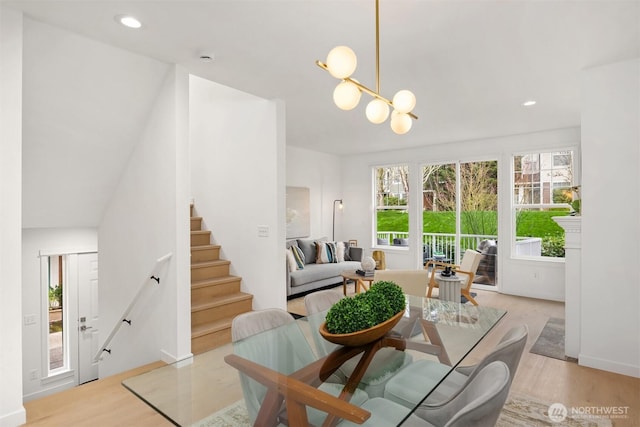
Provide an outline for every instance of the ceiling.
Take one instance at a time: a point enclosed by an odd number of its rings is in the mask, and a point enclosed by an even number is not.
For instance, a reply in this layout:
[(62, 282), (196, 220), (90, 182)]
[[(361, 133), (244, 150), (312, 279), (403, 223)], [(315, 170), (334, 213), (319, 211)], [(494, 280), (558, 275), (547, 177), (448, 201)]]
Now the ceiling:
[[(27, 0), (3, 2), (24, 12), (33, 19), (58, 26), (99, 41), (169, 63), (181, 64), (191, 73), (266, 98), (286, 101), (287, 144), (337, 154), (354, 154), (576, 126), (580, 125), (580, 71), (586, 68), (639, 56), (639, 1), (599, 1), (472, 1), (380, 0), (380, 93), (390, 99), (397, 90), (410, 89), (417, 95), (415, 113), (419, 118), (408, 135), (396, 136), (387, 123), (373, 126), (364, 116), (367, 94), (355, 110), (344, 112), (333, 105), (332, 92), (338, 81), (314, 64), (316, 58), (324, 61), (329, 50), (338, 45), (349, 45), (358, 55), (358, 67), (353, 76), (368, 87), (375, 87), (375, 37), (374, 0), (303, 0), (113, 1), (43, 1)], [(125, 29), (114, 21), (115, 14), (132, 14), (144, 23), (140, 30)], [(203, 64), (198, 57), (203, 53), (214, 55), (215, 61)], [(532, 98), (538, 103), (527, 109), (520, 104)]]

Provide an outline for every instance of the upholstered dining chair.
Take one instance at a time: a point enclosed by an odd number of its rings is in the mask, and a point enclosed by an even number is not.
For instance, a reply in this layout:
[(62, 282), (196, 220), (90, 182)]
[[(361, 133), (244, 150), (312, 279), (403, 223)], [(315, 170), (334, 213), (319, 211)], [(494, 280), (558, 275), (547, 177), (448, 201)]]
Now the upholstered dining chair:
[[(289, 313), (280, 309), (266, 309), (240, 314), (232, 320), (232, 338), (234, 354), (267, 369), (270, 374), (261, 376), (265, 378), (276, 377), (281, 374), (289, 375), (317, 360), (300, 327)], [(252, 378), (248, 373), (254, 366), (249, 366), (245, 373), (239, 366), (242, 392), (251, 422), (254, 424), (268, 391), (267, 387)], [(325, 382), (315, 390), (304, 384), (297, 384), (297, 394), (301, 395), (303, 391), (319, 396), (324, 402), (331, 401), (337, 406), (347, 403), (336, 398), (343, 389), (343, 384), (333, 384)], [(306, 406), (308, 423), (320, 426), (328, 414), (312, 406)], [(364, 391), (357, 389), (350, 401), (354, 405), (359, 406), (369, 398)], [(298, 405), (296, 394), (292, 392), (286, 397)], [(295, 381), (288, 379), (286, 383), (295, 383)]]
[(506, 401), (511, 384), (509, 370), (506, 364), (500, 361), (495, 361), (482, 368), (478, 373), (460, 392), (447, 401), (437, 404), (422, 404), (410, 415), (410, 409), (384, 398), (374, 398), (365, 402), (361, 407), (371, 413), (371, 417), (361, 425), (346, 421), (338, 424), (342, 427), (353, 427), (359, 425), (367, 427), (398, 425), (402, 421), (402, 426), (431, 427), (445, 427), (494, 426)]
[(511, 378), (508, 366), (504, 362), (495, 361), (482, 368), (474, 378), (457, 394), (449, 400), (436, 404), (422, 404), (415, 410), (414, 414), (428, 422), (430, 426), (441, 427), (495, 426), (506, 401), (511, 384)]
[(479, 264), (482, 257), (481, 253), (475, 250), (467, 249), (464, 254), (462, 259), (460, 265), (450, 264), (435, 261), (431, 261), (426, 264), (424, 268), (428, 270), (430, 269), (430, 276), (427, 293), (427, 297), (431, 297), (434, 288), (440, 288), (435, 278), (435, 275), (443, 270), (448, 266), (454, 268), (457, 276), (464, 278), (464, 280), (461, 285), (461, 294), (474, 305), (479, 305), (470, 292), (471, 287)]
[[(460, 367), (450, 373), (444, 380), (431, 394), (427, 399), (426, 403), (436, 403), (446, 401), (462, 390), (484, 367), (495, 361), (500, 361), (506, 364), (509, 369), (511, 382), (515, 376), (528, 336), (528, 328), (525, 324), (512, 328), (504, 335), (494, 349), (489, 353), (476, 365)], [(388, 381), (385, 387), (384, 398), (410, 408), (415, 407), (424, 396), (423, 390), (428, 390), (434, 387), (452, 367), (430, 360), (423, 359), (414, 362)]]
[[(378, 350), (373, 358), (360, 382), (360, 387), (371, 397), (383, 395), (386, 382), (396, 373), (413, 361), (411, 355), (393, 348), (386, 347)], [(319, 333), (319, 329), (324, 320), (324, 316), (312, 316), (315, 314), (329, 310), (333, 304), (344, 297), (342, 293), (332, 290), (325, 290), (311, 293), (305, 296), (305, 305), (312, 334), (319, 356), (325, 356), (335, 350), (338, 346), (324, 339)], [(340, 376), (343, 383), (350, 377), (361, 357), (362, 356), (352, 358), (343, 364), (335, 373)]]
[(376, 270), (374, 274), (374, 283), (378, 281), (392, 281), (401, 287), (406, 294), (423, 297), (426, 295), (429, 278), (429, 271), (421, 269), (419, 270)]

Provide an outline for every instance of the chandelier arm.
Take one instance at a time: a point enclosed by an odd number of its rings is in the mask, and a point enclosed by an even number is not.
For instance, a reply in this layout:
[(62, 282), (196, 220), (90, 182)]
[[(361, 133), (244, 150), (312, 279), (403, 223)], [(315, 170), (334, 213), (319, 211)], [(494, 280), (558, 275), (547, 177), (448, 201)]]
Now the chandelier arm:
[(376, 41), (375, 39), (376, 45), (376, 92), (378, 93), (382, 92), (380, 91), (379, 60), (379, 0), (375, 0), (375, 21)]
[[(394, 107), (392, 101), (384, 97), (377, 92), (370, 89), (357, 81), (349, 77), (340, 80), (350, 82), (358, 87), (362, 91), (367, 93), (373, 97), (380, 99), (386, 103), (393, 108)], [(318, 66), (328, 72), (328, 66), (319, 60), (316, 60), (315, 62), (317, 66)], [(407, 114), (414, 119), (417, 120), (418, 118), (413, 112), (409, 112), (405, 114)]]

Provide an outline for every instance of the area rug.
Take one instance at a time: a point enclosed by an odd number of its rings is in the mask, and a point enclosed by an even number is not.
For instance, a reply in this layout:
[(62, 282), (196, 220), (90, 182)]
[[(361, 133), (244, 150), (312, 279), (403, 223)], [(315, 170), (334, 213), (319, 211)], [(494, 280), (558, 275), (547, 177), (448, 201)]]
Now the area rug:
[(541, 355), (561, 360), (566, 360), (564, 347), (565, 333), (564, 325), (566, 324), (564, 319), (550, 317), (535, 343), (530, 350), (530, 352)]
[[(541, 427), (545, 426), (570, 427), (612, 427), (610, 419), (595, 417), (585, 419), (576, 418), (569, 415), (561, 421), (552, 422), (548, 415), (549, 404), (530, 397), (511, 394), (506, 403), (497, 422), (496, 427)], [(192, 425), (196, 427), (247, 427), (251, 426), (243, 399)]]

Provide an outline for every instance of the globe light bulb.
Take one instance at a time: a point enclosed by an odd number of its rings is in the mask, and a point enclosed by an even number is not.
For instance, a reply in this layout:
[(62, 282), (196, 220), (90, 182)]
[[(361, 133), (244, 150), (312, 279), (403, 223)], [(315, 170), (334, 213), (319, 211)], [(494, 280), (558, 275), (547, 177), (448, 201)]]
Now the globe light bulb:
[(353, 50), (346, 46), (337, 46), (330, 51), (327, 57), (326, 65), (328, 70), (331, 75), (337, 78), (342, 79), (346, 78), (352, 75), (356, 68), (357, 64), (357, 59)]
[(370, 122), (375, 124), (379, 124), (383, 122), (388, 118), (389, 114), (389, 108), (388, 104), (379, 98), (376, 98), (369, 102), (366, 108), (366, 116)]
[(412, 118), (406, 113), (395, 110), (391, 114), (391, 118), (390, 125), (392, 130), (397, 134), (401, 135), (407, 133), (411, 129), (412, 125)]
[(407, 113), (412, 111), (415, 106), (416, 102), (416, 97), (411, 91), (407, 90), (399, 90), (394, 96), (392, 102), (394, 109), (400, 113)]
[(338, 84), (334, 90), (333, 94), (333, 98), (334, 102), (340, 109), (345, 110), (351, 110), (357, 106), (360, 100), (361, 96), (361, 91), (356, 85), (351, 82), (347, 81), (343, 81)]

